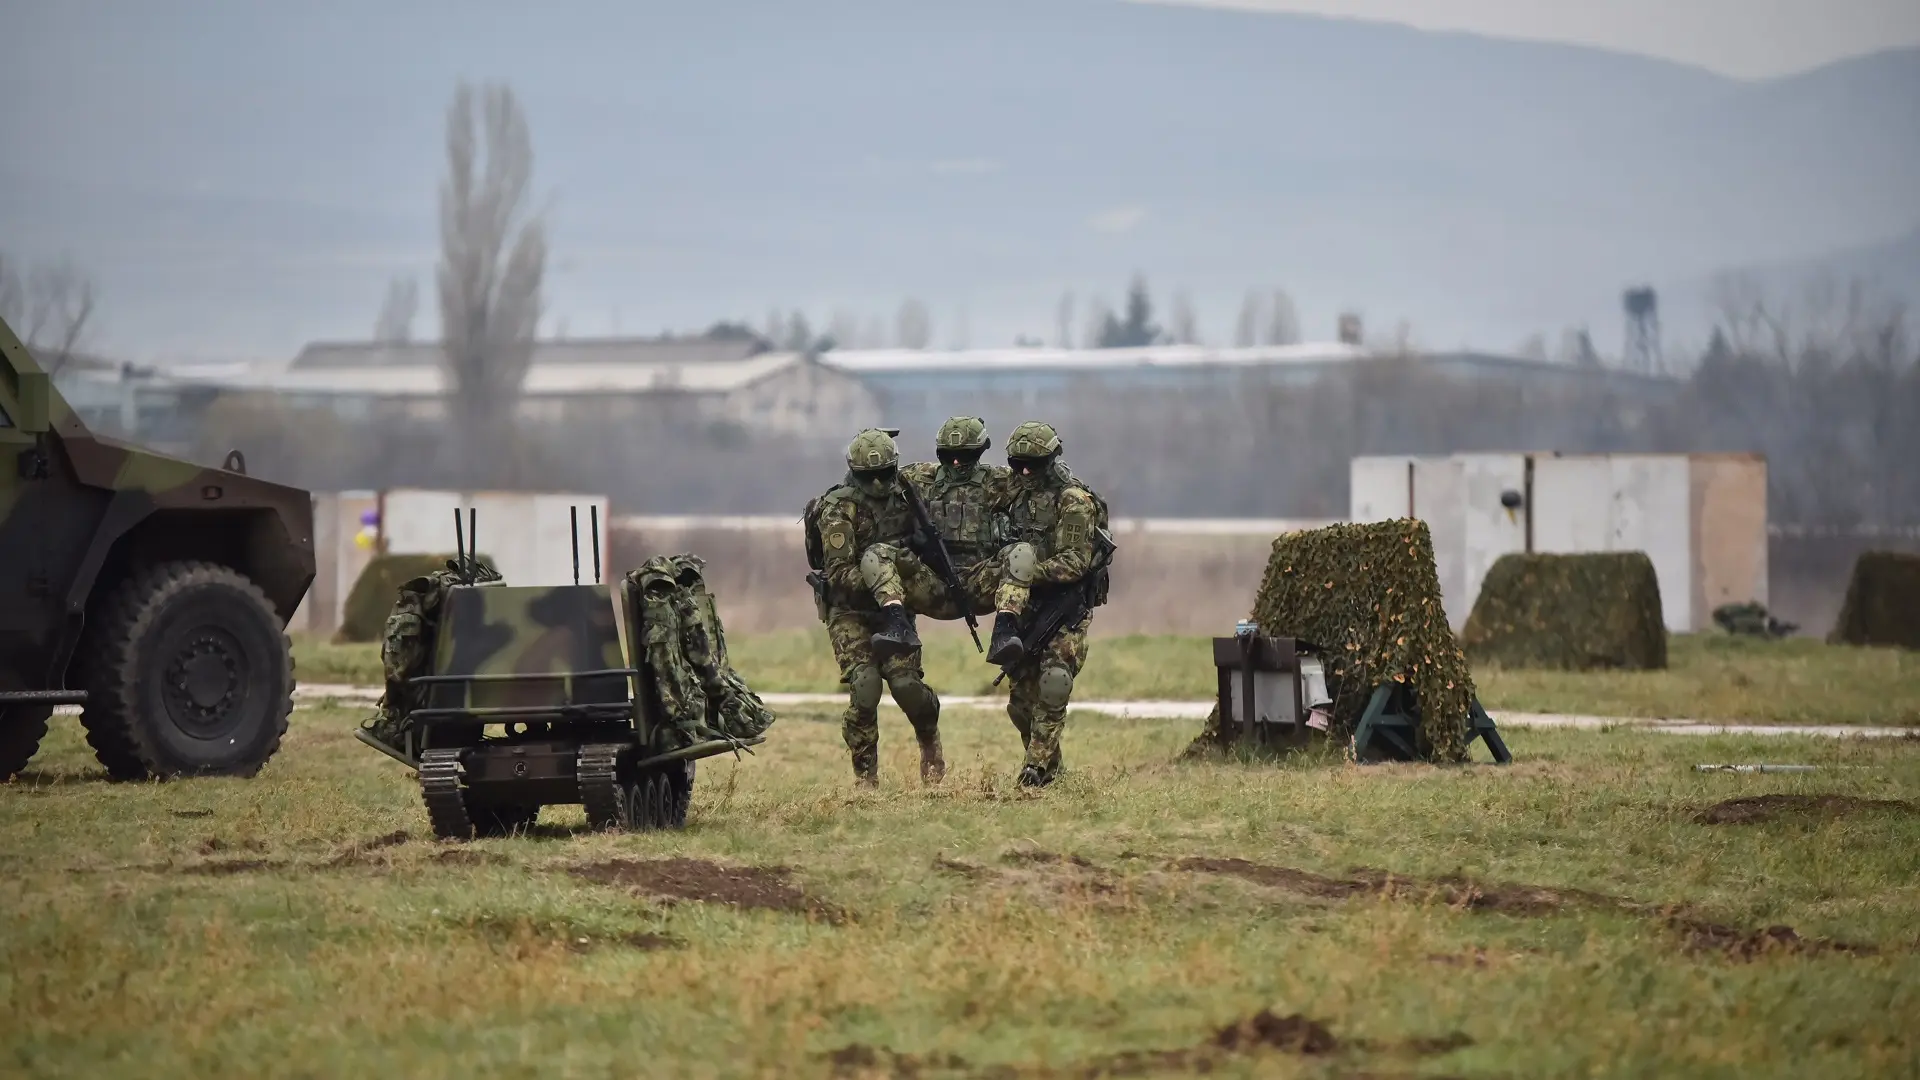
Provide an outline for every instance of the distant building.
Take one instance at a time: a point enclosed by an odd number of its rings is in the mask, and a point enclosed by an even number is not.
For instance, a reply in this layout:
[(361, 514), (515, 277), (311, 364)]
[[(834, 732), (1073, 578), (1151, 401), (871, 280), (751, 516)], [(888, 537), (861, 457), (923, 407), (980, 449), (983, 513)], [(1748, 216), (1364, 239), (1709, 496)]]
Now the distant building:
[[(1219, 348), (1191, 345), (1075, 350), (1028, 348), (951, 351), (875, 350), (829, 352), (820, 357), (823, 365), (862, 379), (878, 396), (887, 421), (905, 428), (933, 430), (946, 417), (969, 408), (1021, 408), (1038, 415), (1065, 411), (1083, 402), (1090, 390), (1117, 392), (1155, 390), (1233, 394), (1250, 384), (1304, 386), (1376, 354), (1362, 346), (1338, 341), (1281, 346)], [(1556, 389), (1601, 385), (1627, 398), (1647, 403), (1673, 394), (1681, 383), (1675, 378), (1475, 352), (1420, 353), (1416, 360), (1425, 368), (1459, 379), (1486, 379), (1525, 389)]]
[[(639, 420), (669, 409), (677, 420), (691, 415), (792, 436), (840, 436), (846, 418), (877, 416), (878, 400), (862, 381), (803, 354), (767, 351), (757, 340), (690, 339), (589, 339), (546, 341), (536, 344), (522, 390), (520, 413), (527, 420), (558, 423)], [(310, 344), (285, 365), (202, 368), (183, 374), (185, 381), (227, 395), (265, 395), (294, 408), (327, 408), (346, 420), (431, 420), (445, 416), (448, 388), (439, 344), (327, 343)]]

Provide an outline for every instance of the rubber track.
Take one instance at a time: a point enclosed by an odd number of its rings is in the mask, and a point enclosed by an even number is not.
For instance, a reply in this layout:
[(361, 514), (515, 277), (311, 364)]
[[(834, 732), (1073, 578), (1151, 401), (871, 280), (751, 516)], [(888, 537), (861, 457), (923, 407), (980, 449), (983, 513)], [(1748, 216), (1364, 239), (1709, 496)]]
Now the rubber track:
[[(96, 757), (115, 780), (138, 780), (162, 774), (155, 751), (144, 743), (145, 731), (138, 722), (138, 694), (132, 672), (134, 643), (142, 636), (156, 609), (155, 599), (164, 591), (200, 582), (216, 581), (241, 590), (271, 613), (272, 605), (252, 581), (228, 567), (204, 562), (176, 561), (145, 568), (114, 588), (84, 634), (81, 646), (89, 700), (80, 717)], [(227, 771), (227, 775), (251, 777), (278, 752), (293, 705), (292, 694), (295, 685), (290, 638), (282, 632), (282, 648), (288, 664), (287, 701), (266, 751), (252, 767)]]
[(626, 811), (627, 793), (618, 776), (618, 757), (627, 747), (623, 744), (590, 744), (581, 747), (578, 758), (577, 777), (579, 792), (590, 826), (598, 830), (630, 827), (630, 817)]
[(474, 827), (467, 813), (460, 785), (460, 749), (430, 749), (422, 754), (418, 777), (432, 828), (436, 837), (451, 840), (468, 840), (473, 838)]

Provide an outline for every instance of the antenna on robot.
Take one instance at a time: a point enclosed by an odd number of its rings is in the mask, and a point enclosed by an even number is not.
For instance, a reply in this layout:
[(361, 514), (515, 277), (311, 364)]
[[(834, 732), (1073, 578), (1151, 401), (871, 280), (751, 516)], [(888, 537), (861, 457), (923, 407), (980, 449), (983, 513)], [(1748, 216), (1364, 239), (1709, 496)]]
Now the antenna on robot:
[(580, 562), (577, 505), (570, 507), (570, 528), (572, 555), (573, 582), (577, 587), (580, 583)]
[(590, 507), (590, 516), (592, 535), (592, 545), (595, 585), (602, 584), (601, 551), (600, 536), (598, 524), (598, 505), (593, 503)]

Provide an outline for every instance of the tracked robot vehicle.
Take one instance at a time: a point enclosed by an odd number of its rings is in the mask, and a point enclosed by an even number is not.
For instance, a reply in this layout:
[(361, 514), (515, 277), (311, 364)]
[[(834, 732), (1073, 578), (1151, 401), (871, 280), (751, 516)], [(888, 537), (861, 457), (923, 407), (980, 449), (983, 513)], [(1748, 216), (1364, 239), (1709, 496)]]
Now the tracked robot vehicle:
[[(581, 804), (593, 828), (627, 830), (684, 827), (698, 759), (762, 743), (765, 737), (690, 740), (663, 709), (653, 674), (642, 661), (645, 632), (643, 607), (631, 581), (612, 589), (600, 582), (598, 507), (593, 509), (594, 584), (580, 584), (577, 509), (573, 520), (574, 584), (570, 586), (512, 586), (499, 581), (477, 582), (473, 573), (446, 591), (433, 633), (428, 674), (410, 679), (404, 752), (398, 753), (361, 733), (361, 740), (415, 768), (435, 837), (461, 840), (506, 834), (532, 826), (543, 806)], [(455, 510), (459, 567), (474, 566), (474, 515), (470, 507), (465, 531)]]

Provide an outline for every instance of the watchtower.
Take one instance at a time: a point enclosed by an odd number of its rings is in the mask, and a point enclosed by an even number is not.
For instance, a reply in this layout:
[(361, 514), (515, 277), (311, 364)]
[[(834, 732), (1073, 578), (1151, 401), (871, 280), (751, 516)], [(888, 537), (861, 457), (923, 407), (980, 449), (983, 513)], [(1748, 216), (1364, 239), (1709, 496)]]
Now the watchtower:
[(1660, 343), (1660, 334), (1656, 292), (1651, 286), (1627, 289), (1622, 297), (1626, 317), (1624, 359), (1624, 367), (1628, 370), (1649, 374), (1664, 372), (1664, 365)]

